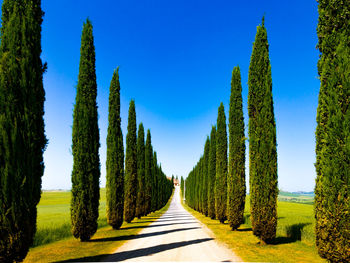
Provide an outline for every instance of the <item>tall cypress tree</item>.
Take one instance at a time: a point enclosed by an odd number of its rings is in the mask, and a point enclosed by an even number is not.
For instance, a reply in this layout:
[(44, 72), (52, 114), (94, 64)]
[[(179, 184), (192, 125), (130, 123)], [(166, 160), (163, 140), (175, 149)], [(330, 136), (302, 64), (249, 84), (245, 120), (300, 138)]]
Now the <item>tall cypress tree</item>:
[(203, 159), (203, 171), (202, 169), (203, 175), (202, 194), (202, 198), (203, 208), (202, 206), (203, 213), (206, 217), (208, 214), (208, 181), (209, 183), (208, 176), (208, 169), (209, 159), (210, 143), (209, 136), (208, 136), (205, 143)]
[(184, 180), (182, 175), (181, 178), (180, 183), (181, 195), (183, 199), (184, 196)]
[(157, 210), (157, 154), (154, 150), (152, 161), (153, 159), (152, 170), (152, 190), (151, 207), (151, 211), (153, 212)]
[(145, 148), (145, 184), (146, 188), (145, 195), (145, 215), (149, 214), (151, 211), (152, 189), (153, 183), (152, 177), (153, 157), (153, 152), (151, 140), (151, 134), (149, 128), (147, 131), (146, 145)]
[(142, 123), (139, 124), (139, 125), (137, 141), (137, 175), (138, 179), (137, 192), (136, 213), (137, 218), (141, 218), (141, 216), (145, 215), (145, 145), (144, 132), (144, 128)]
[(203, 171), (202, 166), (203, 156), (202, 156), (199, 161), (197, 165), (198, 173), (199, 177), (198, 186), (198, 197), (199, 205), (198, 210), (199, 212), (203, 212), (203, 198), (202, 194), (203, 190)]
[(128, 121), (126, 141), (126, 147), (125, 170), (126, 174), (125, 179), (125, 200), (124, 205), (125, 221), (129, 223), (134, 219), (136, 211), (137, 186), (137, 152), (136, 117), (135, 103), (132, 99), (129, 106)]
[(226, 220), (227, 194), (227, 141), (226, 120), (223, 103), (221, 103), (218, 112), (217, 122), (216, 143), (216, 182), (215, 195), (216, 213), (216, 217), (222, 224)]
[(41, 27), (43, 13), (41, 7), (41, 1), (27, 0), (16, 1), (4, 0), (2, 6), (2, 19), (0, 53), (0, 191), (0, 261), (22, 261), (26, 255), (31, 244), (36, 231), (37, 206), (41, 195), (41, 179), (44, 170), (43, 155), (46, 144), (46, 138), (44, 132), (44, 122), (43, 118), (45, 95), (43, 84), (43, 76), (46, 66), (41, 63)]
[(261, 26), (258, 26), (250, 63), (248, 83), (249, 88), (248, 101), (249, 125), (249, 154), (250, 176), (250, 189), (251, 217), (253, 233), (260, 238), (262, 242), (269, 242), (276, 237), (277, 215), (277, 197), (278, 193), (277, 180), (277, 162), (276, 139), (276, 131), (272, 93), (272, 88), (271, 67), (269, 57), (269, 49), (266, 30), (263, 18)]
[(350, 1), (330, 1), (320, 0), (318, 5), (319, 17), (317, 30), (318, 36), (318, 47), (321, 53), (318, 63), (318, 67), (321, 83), (317, 113), (316, 146), (316, 170), (317, 174), (315, 192), (316, 242), (319, 255), (331, 262), (350, 262), (350, 195), (349, 191), (350, 185), (350, 112), (349, 104), (350, 98), (350, 49), (349, 45), (350, 39)]
[(210, 148), (209, 153), (208, 174), (208, 215), (211, 219), (215, 219), (216, 215), (215, 208), (215, 191), (216, 171), (216, 127), (212, 125), (212, 128), (210, 136)]
[(227, 188), (228, 194), (228, 203), (227, 212), (229, 224), (233, 230), (238, 228), (243, 221), (245, 201), (246, 192), (245, 177), (245, 146), (244, 123), (242, 100), (241, 76), (239, 67), (235, 67), (232, 72), (231, 91), (229, 117), (229, 168)]
[(162, 180), (161, 175), (162, 177), (162, 172), (161, 163), (158, 167), (157, 165), (157, 206), (156, 206), (158, 211), (161, 207), (161, 197), (163, 189), (162, 188)]
[(108, 128), (107, 141), (106, 180), (106, 210), (107, 222), (115, 229), (119, 229), (123, 222), (124, 202), (124, 157), (123, 136), (121, 127), (120, 106), (120, 91), (119, 74), (118, 69), (114, 72), (110, 86), (109, 101), (109, 114), (108, 118), (109, 124)]
[(100, 196), (99, 189), (100, 168), (99, 151), (100, 144), (99, 139), (98, 119), (96, 98), (97, 94), (97, 88), (95, 66), (95, 52), (93, 34), (93, 30), (91, 22), (87, 19), (86, 23), (84, 23), (81, 40), (81, 51), (76, 99), (73, 116), (72, 143), (73, 160), (72, 183), (71, 218), (72, 224), (72, 232), (74, 236), (82, 241), (88, 241), (97, 229), (97, 221), (99, 213), (98, 209)]

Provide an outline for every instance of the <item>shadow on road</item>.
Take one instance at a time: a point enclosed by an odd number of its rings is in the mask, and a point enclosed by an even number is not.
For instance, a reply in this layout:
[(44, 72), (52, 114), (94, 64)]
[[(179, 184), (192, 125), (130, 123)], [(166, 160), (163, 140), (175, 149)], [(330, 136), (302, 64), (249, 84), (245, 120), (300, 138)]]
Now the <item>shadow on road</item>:
[(173, 218), (175, 219), (163, 219), (165, 220), (161, 219), (157, 220), (157, 222), (167, 222), (172, 221), (170, 222), (181, 221), (188, 221), (186, 222), (190, 221), (194, 223), (194, 222), (198, 222), (196, 221), (192, 218), (184, 218), (180, 219), (182, 218), (177, 219)]
[(190, 224), (197, 223), (194, 221), (192, 222), (184, 222), (174, 223), (158, 224), (154, 224), (147, 226), (134, 226), (130, 227), (120, 228), (120, 230), (124, 230), (140, 228), (148, 228), (159, 227), (175, 225)]
[(155, 236), (167, 234), (175, 232), (191, 230), (195, 229), (199, 229), (199, 227), (194, 227), (190, 228), (185, 228), (175, 229), (163, 231), (154, 232), (150, 233), (138, 234), (134, 235), (120, 236), (115, 237), (103, 238), (92, 239), (87, 242), (98, 242), (117, 241), (122, 241), (136, 239), (142, 238)]
[(121, 261), (150, 255), (177, 248), (186, 246), (205, 242), (213, 240), (212, 238), (205, 238), (203, 239), (198, 239), (187, 241), (177, 242), (166, 244), (159, 245), (151, 247), (138, 249), (127, 251), (120, 252), (109, 255), (107, 254), (89, 257), (71, 259), (64, 261), (58, 261), (61, 262), (94, 262), (98, 261), (111, 262)]

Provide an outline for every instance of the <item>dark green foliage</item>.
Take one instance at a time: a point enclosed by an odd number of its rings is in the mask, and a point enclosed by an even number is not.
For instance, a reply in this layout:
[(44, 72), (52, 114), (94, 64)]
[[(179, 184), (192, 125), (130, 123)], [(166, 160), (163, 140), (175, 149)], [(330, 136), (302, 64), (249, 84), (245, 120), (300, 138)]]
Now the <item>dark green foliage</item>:
[(195, 209), (198, 211), (200, 211), (200, 169), (199, 162), (198, 162), (194, 170), (195, 176)]
[(184, 182), (185, 182), (183, 178), (183, 176), (181, 176), (180, 185), (181, 195), (183, 198), (184, 194), (184, 189), (185, 191), (184, 186), (185, 188)]
[(158, 165), (156, 171), (157, 171), (156, 175), (157, 181), (157, 198), (156, 196), (157, 202), (156, 207), (158, 211), (161, 208), (162, 204), (162, 195), (163, 191), (162, 186), (163, 188), (162, 181), (162, 170), (161, 165)]
[(83, 241), (87, 241), (93, 236), (97, 229), (97, 225), (99, 200), (99, 184), (100, 172), (99, 149), (100, 145), (99, 138), (98, 117), (96, 100), (97, 92), (97, 88), (95, 66), (95, 53), (92, 24), (88, 19), (84, 25), (81, 40), (80, 63), (76, 99), (73, 116), (72, 148), (73, 156), (72, 187), (71, 213), (72, 229), (73, 236)]
[(118, 68), (113, 74), (113, 75), (110, 87), (109, 100), (109, 114), (108, 119), (109, 123), (108, 130), (107, 141), (106, 182), (106, 210), (107, 222), (115, 229), (119, 229), (123, 222), (124, 202), (124, 157), (123, 136), (121, 127), (120, 106), (120, 88)]
[(209, 137), (208, 135), (206, 142), (205, 141), (204, 154), (202, 164), (202, 176), (203, 180), (202, 187), (202, 212), (206, 217), (208, 214), (208, 168), (209, 160), (210, 142)]
[(145, 145), (144, 132), (144, 128), (142, 123), (139, 124), (139, 125), (137, 141), (137, 175), (138, 179), (137, 190), (136, 214), (137, 218), (141, 218), (141, 216), (145, 215)]
[(212, 128), (210, 136), (210, 144), (208, 170), (208, 215), (211, 219), (215, 219), (216, 218), (215, 205), (215, 191), (216, 171), (216, 127), (212, 125)]
[(258, 26), (250, 63), (248, 83), (249, 88), (248, 101), (249, 127), (249, 150), (250, 184), (251, 220), (254, 235), (258, 236), (263, 242), (269, 242), (274, 239), (276, 235), (277, 217), (277, 197), (278, 193), (277, 182), (277, 162), (276, 139), (276, 132), (272, 93), (272, 88), (271, 67), (269, 57), (269, 48), (267, 38), (267, 34), (263, 19), (261, 26)]
[(321, 55), (318, 63), (318, 67), (321, 83), (317, 113), (316, 146), (316, 170), (317, 174), (315, 192), (316, 241), (317, 248), (320, 256), (332, 262), (350, 262), (350, 198), (349, 194), (350, 182), (350, 110), (349, 106), (350, 96), (350, 28), (349, 24), (350, 18), (350, 1), (330, 1), (320, 0), (318, 8), (319, 12), (319, 21), (317, 30), (319, 40), (318, 45)]
[(126, 147), (125, 170), (125, 200), (124, 205), (125, 221), (129, 223), (134, 219), (136, 211), (137, 187), (137, 138), (136, 131), (137, 133), (136, 120), (136, 116), (135, 103), (132, 99), (129, 106), (127, 133), (126, 140)]
[(222, 224), (226, 219), (227, 195), (227, 141), (226, 120), (223, 103), (222, 102), (218, 110), (217, 124), (216, 139), (216, 176), (215, 199), (216, 213), (216, 217)]
[(150, 213), (151, 211), (152, 190), (153, 182), (153, 178), (152, 174), (153, 168), (153, 152), (151, 140), (151, 134), (149, 129), (147, 132), (146, 144), (145, 149), (145, 184), (146, 188), (145, 195), (145, 213), (146, 215)]
[(229, 118), (229, 169), (227, 183), (228, 200), (227, 213), (228, 219), (230, 226), (233, 230), (237, 229), (243, 222), (243, 220), (246, 193), (245, 178), (245, 146), (244, 123), (242, 100), (241, 76), (239, 67), (235, 67), (232, 73), (230, 105)]
[(203, 190), (203, 169), (202, 165), (203, 161), (203, 156), (202, 156), (199, 161), (197, 165), (198, 181), (198, 211), (202, 213), (203, 211), (203, 198), (202, 194)]
[(157, 210), (157, 197), (158, 199), (157, 190), (158, 185), (157, 174), (157, 155), (155, 151), (154, 150), (152, 161), (153, 159), (152, 170), (152, 189), (151, 206), (151, 211), (153, 212)]
[(36, 231), (37, 206), (41, 195), (41, 179), (44, 170), (43, 155), (47, 141), (44, 132), (44, 108), (45, 94), (43, 86), (43, 76), (46, 66), (41, 63), (41, 27), (43, 13), (41, 9), (41, 1), (29, 0), (4, 0), (2, 6), (2, 19), (0, 53), (0, 262), (22, 261), (26, 255), (33, 242), (33, 238)]

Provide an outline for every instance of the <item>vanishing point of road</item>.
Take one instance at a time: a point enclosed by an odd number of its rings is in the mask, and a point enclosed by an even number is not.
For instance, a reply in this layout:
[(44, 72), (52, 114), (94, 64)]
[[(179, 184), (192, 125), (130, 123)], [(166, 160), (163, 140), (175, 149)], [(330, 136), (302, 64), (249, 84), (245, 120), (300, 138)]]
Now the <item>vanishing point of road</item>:
[(169, 208), (158, 220), (146, 227), (138, 234), (139, 238), (128, 241), (114, 252), (103, 260), (111, 262), (116, 261), (139, 261), (143, 262), (166, 261), (206, 261), (219, 262), (242, 261), (231, 250), (220, 244), (216, 241), (211, 231), (202, 225), (197, 219), (184, 209), (181, 203), (179, 187), (176, 187), (172, 201)]

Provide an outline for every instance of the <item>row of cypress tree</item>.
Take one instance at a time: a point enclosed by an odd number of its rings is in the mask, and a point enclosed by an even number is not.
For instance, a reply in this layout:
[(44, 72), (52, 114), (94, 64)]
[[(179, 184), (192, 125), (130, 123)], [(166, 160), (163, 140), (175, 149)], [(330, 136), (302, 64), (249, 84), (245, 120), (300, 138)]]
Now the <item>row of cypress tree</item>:
[[(227, 128), (225, 112), (223, 103), (219, 106), (216, 126), (212, 127), (211, 134), (206, 139), (203, 155), (185, 180), (186, 200), (189, 206), (199, 211), (213, 219), (217, 219), (223, 224), (226, 219), (233, 230), (237, 229), (244, 221), (244, 211), (246, 194), (245, 171), (245, 138), (242, 96), (241, 75), (239, 67), (235, 67), (232, 72), (230, 105), (229, 112), (229, 149), (228, 147)], [(266, 28), (262, 19), (262, 25), (258, 26), (249, 69), (249, 93), (248, 98), (249, 132), (250, 190), (250, 202), (253, 233), (260, 238), (263, 243), (271, 242), (275, 238), (277, 223), (277, 166), (276, 133), (272, 94), (272, 82)]]
[[(135, 217), (139, 218), (157, 210), (164, 206), (171, 195), (173, 187), (172, 181), (168, 180), (161, 167), (157, 162), (157, 156), (152, 146), (150, 129), (147, 133), (146, 142), (143, 124), (139, 123), (138, 134), (137, 129), (135, 102), (131, 100), (129, 107), (128, 122), (126, 139), (125, 172), (124, 168), (124, 151), (120, 112), (120, 93), (119, 68), (114, 71), (110, 87), (107, 143), (106, 180), (106, 202), (107, 222), (115, 229), (119, 229), (124, 221), (131, 222)], [(71, 217), (73, 236), (83, 241), (87, 241), (93, 236), (97, 229), (99, 198), (100, 163), (98, 150), (100, 145), (99, 138), (98, 120), (96, 99), (97, 91), (94, 42), (91, 22), (87, 20), (83, 27), (81, 43), (81, 53), (76, 100), (73, 117), (73, 159)]]

